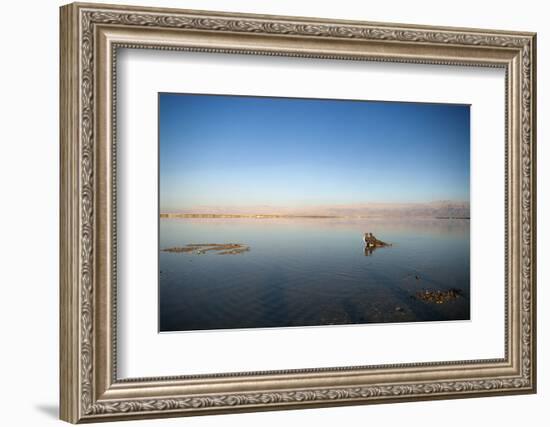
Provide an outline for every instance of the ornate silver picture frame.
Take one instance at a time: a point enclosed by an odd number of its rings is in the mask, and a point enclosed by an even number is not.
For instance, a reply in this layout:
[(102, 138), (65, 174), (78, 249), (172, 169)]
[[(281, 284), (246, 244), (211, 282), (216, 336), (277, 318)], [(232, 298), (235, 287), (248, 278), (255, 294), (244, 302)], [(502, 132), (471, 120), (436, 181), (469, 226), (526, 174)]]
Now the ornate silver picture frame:
[[(536, 392), (536, 117), (536, 35), (532, 33), (345, 21), (77, 3), (61, 7), (60, 118), (61, 157), (60, 256), (60, 417), (72, 423), (299, 408), (530, 393)], [(502, 285), (505, 301), (503, 358), (438, 362), (350, 366), (163, 377), (120, 379), (117, 374), (117, 338), (116, 129), (117, 51), (123, 48), (273, 56), (455, 66), (494, 67), (503, 69), (506, 75), (502, 96), (505, 100), (505, 175), (501, 177), (505, 185), (504, 278)]]

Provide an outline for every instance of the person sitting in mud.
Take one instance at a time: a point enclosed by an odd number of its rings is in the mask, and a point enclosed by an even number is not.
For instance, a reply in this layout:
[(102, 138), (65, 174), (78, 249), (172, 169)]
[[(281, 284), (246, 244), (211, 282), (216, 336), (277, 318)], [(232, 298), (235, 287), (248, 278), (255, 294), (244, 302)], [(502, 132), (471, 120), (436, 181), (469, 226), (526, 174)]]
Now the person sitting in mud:
[(370, 232), (364, 234), (364, 242), (367, 248), (368, 247), (377, 247), (390, 246), (390, 244), (384, 242), (379, 240)]
[(373, 246), (374, 246), (374, 239), (372, 233), (365, 233), (364, 236), (364, 242), (368, 247)]

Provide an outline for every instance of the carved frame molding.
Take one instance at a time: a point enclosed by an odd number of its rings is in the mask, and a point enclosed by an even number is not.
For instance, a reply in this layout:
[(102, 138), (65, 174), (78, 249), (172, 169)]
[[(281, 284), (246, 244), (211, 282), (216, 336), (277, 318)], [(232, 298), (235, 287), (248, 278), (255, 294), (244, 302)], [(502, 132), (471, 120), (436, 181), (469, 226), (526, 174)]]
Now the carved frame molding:
[[(61, 267), (61, 419), (76, 422), (335, 405), (478, 396), (506, 393), (532, 393), (536, 390), (535, 289), (536, 206), (535, 159), (535, 34), (467, 29), (442, 28), (316, 19), (85, 4), (73, 4), (61, 7)], [(121, 47), (292, 56), (339, 59), (502, 67), (506, 68), (507, 142), (506, 193), (507, 203), (506, 342), (504, 359), (367, 367), (355, 367), (166, 378), (148, 378), (125, 381), (116, 379), (116, 253), (116, 154), (114, 150), (116, 125), (116, 50)]]

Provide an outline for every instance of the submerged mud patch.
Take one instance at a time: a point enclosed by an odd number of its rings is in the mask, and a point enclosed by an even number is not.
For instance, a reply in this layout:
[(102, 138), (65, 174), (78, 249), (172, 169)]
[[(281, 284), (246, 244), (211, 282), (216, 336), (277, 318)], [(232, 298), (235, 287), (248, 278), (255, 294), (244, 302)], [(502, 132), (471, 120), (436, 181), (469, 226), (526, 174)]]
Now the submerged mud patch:
[(162, 249), (163, 252), (176, 253), (191, 253), (199, 255), (211, 252), (221, 255), (232, 255), (241, 254), (249, 251), (250, 247), (246, 245), (238, 243), (202, 243), (200, 244), (191, 244), (181, 247), (173, 247)]
[(438, 304), (443, 304), (461, 297), (462, 292), (458, 289), (453, 288), (445, 291), (435, 290), (423, 290), (416, 293), (416, 297), (420, 300), (427, 302)]

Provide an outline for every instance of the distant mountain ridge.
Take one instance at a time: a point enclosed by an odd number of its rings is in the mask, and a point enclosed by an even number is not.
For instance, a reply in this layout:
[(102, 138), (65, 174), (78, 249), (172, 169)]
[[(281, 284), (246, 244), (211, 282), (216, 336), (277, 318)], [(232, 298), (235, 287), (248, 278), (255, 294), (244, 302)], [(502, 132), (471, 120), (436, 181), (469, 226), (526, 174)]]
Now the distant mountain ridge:
[(470, 202), (444, 201), (433, 201), (435, 202), (403, 203), (379, 203), (379, 202), (348, 205), (322, 205), (307, 207), (285, 207), (264, 205), (240, 207), (222, 206), (198, 206), (190, 209), (170, 210), (163, 210), (162, 214), (190, 214), (198, 216), (203, 215), (217, 216), (221, 215), (266, 216), (305, 216), (314, 217), (318, 216), (345, 217), (439, 217), (470, 218)]

